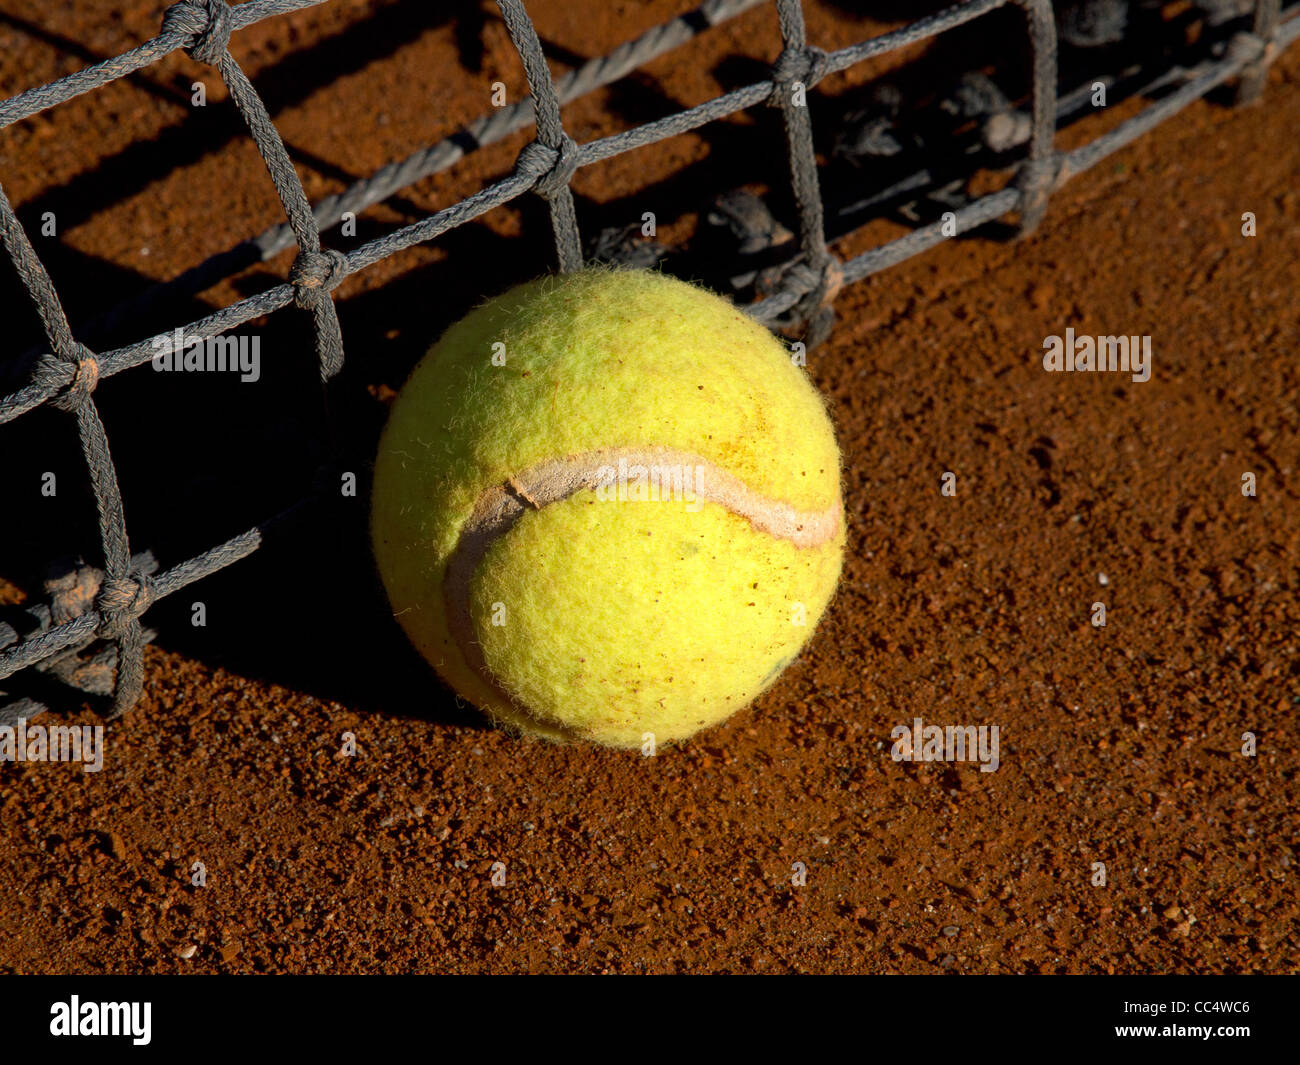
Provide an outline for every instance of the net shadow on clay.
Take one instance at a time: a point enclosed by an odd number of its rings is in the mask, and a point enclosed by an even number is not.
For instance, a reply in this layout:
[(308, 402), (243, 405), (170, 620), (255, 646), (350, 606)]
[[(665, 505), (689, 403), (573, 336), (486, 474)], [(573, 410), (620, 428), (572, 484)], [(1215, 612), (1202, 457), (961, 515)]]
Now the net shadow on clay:
[[(218, 71), (270, 174), (287, 220), (73, 329), (55, 287), (0, 185), (0, 238), (39, 317), (48, 349), (25, 353), (13, 361), (23, 385), (0, 399), (0, 424), (47, 406), (73, 417), (96, 505), (101, 564), (58, 571), (46, 584), (47, 602), (26, 609), (17, 624), (0, 620), (0, 681), (29, 667), (53, 684), (109, 701), (106, 717), (116, 718), (134, 706), (144, 688), (143, 647), (154, 635), (140, 620), (153, 603), (255, 553), (275, 530), (303, 513), (311, 499), (297, 500), (279, 514), (162, 572), (150, 552), (131, 553), (117, 474), (93, 393), (100, 379), (152, 361), (155, 337), (96, 352), (77, 337), (121, 326), (176, 293), (196, 294), (242, 267), (297, 247), (286, 280), (180, 327), (187, 336), (209, 339), (292, 305), (311, 319), (318, 379), (327, 383), (342, 370), (345, 351), (332, 293), (345, 279), (404, 250), (440, 237), (528, 193), (547, 205), (558, 266), (563, 272), (581, 268), (585, 256), (570, 183), (579, 169), (762, 105), (779, 108), (797, 226), (773, 285), (743, 309), (764, 325), (803, 329), (808, 348), (823, 342), (834, 325), (833, 301), (841, 288), (928, 250), (942, 241), (1013, 214), (1021, 236), (1039, 226), (1054, 190), (1234, 78), (1238, 103), (1258, 98), (1275, 57), (1300, 36), (1299, 4), (1282, 11), (1280, 0), (1256, 0), (1249, 27), (1232, 35), (1221, 52), (1187, 70), (1143, 111), (1072, 152), (1055, 149), (1055, 132), (1075, 104), (1057, 97), (1057, 23), (1050, 0), (967, 0), (870, 40), (831, 52), (808, 44), (801, 0), (711, 0), (554, 80), (523, 0), (496, 0), (527, 77), (531, 98), (493, 111), (457, 133), (312, 205), (262, 98), (227, 49), (232, 34), (267, 18), (319, 5), (326, 0), (181, 0), (166, 9), (159, 36), (129, 51), (0, 102), (0, 129), (140, 70), (179, 50)], [(825, 78), (875, 57), (947, 33), (1002, 7), (1019, 7), (1033, 59), (1025, 154), (1008, 186), (957, 207), (949, 216), (841, 262), (831, 250), (807, 93)], [(562, 105), (627, 75), (712, 27), (762, 3), (774, 3), (784, 48), (766, 77), (689, 109), (580, 145), (563, 128)], [(391, 197), (400, 190), (531, 124), (537, 129), (508, 175), (456, 204), (344, 252), (323, 248), (320, 231)], [(0, 705), (0, 726), (43, 713), (49, 696)], [(326, 463), (314, 479), (318, 495), (338, 483), (338, 468)]]

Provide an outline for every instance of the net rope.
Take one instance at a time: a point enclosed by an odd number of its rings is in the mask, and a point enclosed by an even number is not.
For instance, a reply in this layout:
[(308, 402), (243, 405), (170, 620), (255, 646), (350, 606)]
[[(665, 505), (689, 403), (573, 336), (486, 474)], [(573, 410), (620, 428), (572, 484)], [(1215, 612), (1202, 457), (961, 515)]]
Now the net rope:
[[(166, 9), (158, 36), (134, 49), (0, 102), (0, 129), (147, 67), (179, 49), (219, 73), (258, 150), (284, 211), (286, 220), (73, 330), (54, 285), (0, 184), (0, 239), (39, 318), (47, 347), (15, 359), (25, 383), (0, 399), (0, 425), (47, 404), (74, 419), (95, 502), (102, 567), (86, 566), (47, 584), (50, 601), (30, 609), (27, 632), (0, 621), (0, 681), (29, 666), (44, 670), (86, 693), (112, 697), (105, 716), (119, 717), (138, 701), (144, 684), (143, 649), (152, 635), (140, 620), (152, 604), (254, 553), (272, 530), (300, 514), (310, 500), (298, 500), (275, 516), (161, 573), (150, 552), (132, 555), (116, 470), (93, 394), (100, 380), (151, 361), (156, 352), (153, 336), (107, 351), (94, 351), (78, 338), (121, 325), (177, 293), (196, 294), (239, 269), (297, 247), (284, 282), (182, 326), (183, 334), (207, 340), (291, 305), (310, 318), (319, 377), (328, 382), (342, 369), (345, 349), (332, 293), (346, 278), (416, 245), (431, 241), (527, 194), (538, 195), (548, 206), (558, 268), (568, 272), (583, 265), (582, 241), (571, 188), (579, 169), (764, 104), (779, 109), (797, 224), (792, 254), (774, 291), (742, 309), (761, 322), (802, 325), (810, 349), (828, 337), (834, 324), (834, 299), (843, 286), (900, 263), (951, 237), (1014, 213), (1021, 235), (1039, 226), (1053, 191), (1234, 77), (1240, 102), (1259, 96), (1272, 61), (1300, 35), (1299, 4), (1282, 11), (1280, 0), (1257, 0), (1249, 29), (1236, 33), (1223, 53), (1186, 72), (1179, 86), (1091, 142), (1066, 153), (1054, 148), (1056, 130), (1067, 110), (1057, 98), (1057, 38), (1051, 0), (968, 0), (856, 45), (827, 52), (808, 43), (801, 0), (712, 0), (555, 79), (523, 0), (496, 1), (527, 78), (530, 95), (312, 205), (260, 94), (228, 50), (232, 35), (263, 20), (320, 5), (328, 0), (181, 0)], [(904, 236), (840, 261), (828, 242), (808, 94), (822, 79), (875, 57), (935, 37), (1005, 6), (1019, 7), (1032, 57), (1031, 136), (1014, 182)], [(580, 145), (568, 136), (561, 113), (564, 104), (618, 80), (710, 28), (764, 3), (774, 3), (783, 46), (766, 79), (657, 120)], [(321, 231), (533, 123), (537, 131), (507, 175), (461, 201), (346, 252), (322, 247)], [(0, 726), (32, 718), (47, 708), (28, 697), (0, 706)], [(323, 488), (331, 471), (321, 470), (316, 484)]]

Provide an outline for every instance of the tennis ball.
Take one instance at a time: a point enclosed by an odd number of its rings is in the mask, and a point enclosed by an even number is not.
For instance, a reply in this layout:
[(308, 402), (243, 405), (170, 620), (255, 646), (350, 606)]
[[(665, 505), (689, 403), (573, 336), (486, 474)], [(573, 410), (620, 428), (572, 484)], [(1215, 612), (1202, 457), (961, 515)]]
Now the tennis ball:
[(845, 537), (838, 447), (822, 400), (780, 342), (722, 297), (658, 273), (592, 269), (526, 283), (479, 307), (450, 328), (417, 366), (393, 404), (375, 462), (371, 523), (374, 554), (394, 613), (413, 644), (453, 688), (509, 729), (557, 740), (581, 739), (622, 748), (680, 740), (727, 717), (769, 687), (805, 643), (832, 596), (840, 571)]

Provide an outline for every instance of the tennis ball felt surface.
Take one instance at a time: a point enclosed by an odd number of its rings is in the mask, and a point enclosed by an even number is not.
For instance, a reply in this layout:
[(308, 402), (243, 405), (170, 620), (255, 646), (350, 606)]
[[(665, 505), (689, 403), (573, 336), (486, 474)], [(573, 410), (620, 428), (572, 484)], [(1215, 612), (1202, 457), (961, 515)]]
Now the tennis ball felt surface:
[(839, 454), (823, 401), (779, 341), (721, 297), (658, 273), (599, 269), (527, 283), (479, 307), (450, 329), (419, 363), (393, 405), (376, 460), (371, 525), (375, 557), (395, 615), (414, 645), (452, 687), (508, 728), (557, 740), (584, 739), (621, 748), (682, 739), (729, 716), (770, 686), (810, 636), (838, 582), (844, 543)]

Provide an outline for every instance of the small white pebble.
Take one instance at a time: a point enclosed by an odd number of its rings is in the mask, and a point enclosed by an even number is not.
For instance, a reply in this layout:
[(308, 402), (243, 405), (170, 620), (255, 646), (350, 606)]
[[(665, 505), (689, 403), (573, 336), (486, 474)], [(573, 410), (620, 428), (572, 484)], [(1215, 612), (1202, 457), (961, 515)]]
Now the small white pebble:
[(1108, 576), (1104, 573), (1098, 573), (1098, 579), (1100, 586), (1106, 586), (1109, 584), (1109, 580)]

